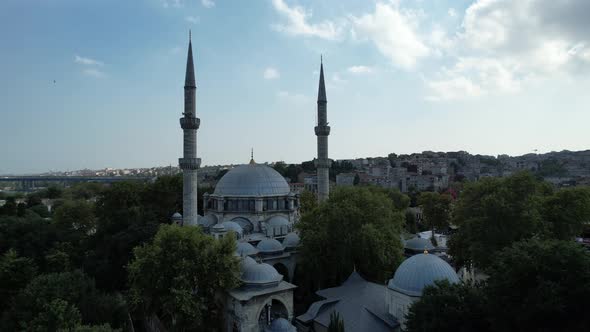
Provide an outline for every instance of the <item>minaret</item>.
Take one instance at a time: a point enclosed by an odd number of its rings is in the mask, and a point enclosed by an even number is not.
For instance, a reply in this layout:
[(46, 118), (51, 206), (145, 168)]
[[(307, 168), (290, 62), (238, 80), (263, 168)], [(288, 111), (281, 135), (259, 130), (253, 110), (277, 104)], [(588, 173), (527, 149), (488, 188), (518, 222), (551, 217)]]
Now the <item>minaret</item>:
[(197, 130), (200, 124), (200, 119), (196, 117), (196, 89), (194, 67), (193, 61), (191, 35), (189, 30), (189, 41), (184, 90), (184, 111), (183, 116), (180, 120), (180, 124), (184, 134), (183, 153), (183, 157), (179, 159), (179, 166), (183, 172), (183, 225), (197, 225), (198, 220), (197, 205), (198, 199), (197, 174), (197, 170), (200, 165), (200, 160), (197, 156)]
[(330, 133), (330, 128), (327, 121), (327, 102), (324, 79), (323, 66), (323, 59), (321, 62), (317, 106), (318, 115), (317, 118), (317, 125), (314, 129), (317, 137), (317, 146), (318, 156), (315, 161), (317, 169), (318, 199), (320, 203), (329, 197), (329, 169), (331, 165), (331, 161), (328, 157), (328, 137)]

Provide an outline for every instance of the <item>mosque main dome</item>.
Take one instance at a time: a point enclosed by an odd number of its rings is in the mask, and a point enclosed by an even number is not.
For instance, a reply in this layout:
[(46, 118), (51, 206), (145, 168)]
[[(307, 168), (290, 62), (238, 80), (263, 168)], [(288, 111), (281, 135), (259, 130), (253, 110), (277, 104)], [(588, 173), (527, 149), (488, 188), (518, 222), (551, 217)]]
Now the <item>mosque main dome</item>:
[(415, 255), (405, 260), (398, 268), (395, 273), (393, 278), (388, 282), (388, 288), (410, 296), (421, 296), (423, 290), (426, 286), (433, 285), (436, 280), (446, 280), (452, 283), (458, 283), (459, 279), (453, 268), (445, 261), (433, 254), (424, 253)]
[(223, 196), (284, 196), (290, 194), (290, 188), (283, 176), (272, 168), (265, 165), (257, 164), (252, 161), (249, 164), (236, 167), (230, 170), (220, 179), (215, 188), (214, 195)]

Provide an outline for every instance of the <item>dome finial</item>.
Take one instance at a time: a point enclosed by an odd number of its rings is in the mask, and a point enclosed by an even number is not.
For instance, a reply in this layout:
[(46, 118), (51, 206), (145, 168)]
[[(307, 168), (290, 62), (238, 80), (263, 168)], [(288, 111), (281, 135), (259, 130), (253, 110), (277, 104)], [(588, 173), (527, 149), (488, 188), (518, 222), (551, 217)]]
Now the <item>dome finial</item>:
[(251, 148), (251, 159), (249, 163), (251, 165), (256, 164), (256, 163), (253, 158), (253, 148)]
[(428, 254), (428, 251), (426, 247), (424, 249), (424, 254)]

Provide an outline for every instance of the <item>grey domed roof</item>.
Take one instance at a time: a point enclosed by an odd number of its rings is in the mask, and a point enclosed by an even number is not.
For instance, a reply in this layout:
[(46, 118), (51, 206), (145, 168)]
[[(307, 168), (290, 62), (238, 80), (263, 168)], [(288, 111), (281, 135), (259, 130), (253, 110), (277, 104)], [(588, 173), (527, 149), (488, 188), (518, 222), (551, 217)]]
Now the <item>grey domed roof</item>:
[(244, 263), (246, 264), (242, 264), (242, 273), (240, 278), (243, 283), (247, 286), (262, 287), (272, 286), (276, 286), (283, 278), (283, 276), (277, 272), (275, 268), (268, 264), (264, 263), (257, 263), (253, 264), (249, 263)]
[(270, 218), (266, 221), (267, 229), (267, 234), (271, 236), (283, 235), (288, 233), (289, 231), (289, 223), (288, 219), (283, 216), (277, 215)]
[(418, 237), (407, 240), (405, 243), (404, 248), (416, 251), (432, 250), (436, 247), (434, 247), (429, 239), (419, 238), (421, 237)]
[(226, 221), (221, 223), (221, 225), (223, 225), (226, 231), (233, 231), (241, 237), (243, 233), (243, 229), (242, 228), (238, 223), (230, 221)]
[(220, 179), (215, 188), (214, 195), (227, 196), (278, 196), (287, 195), (291, 192), (289, 186), (285, 179), (276, 171), (272, 168), (265, 165), (252, 163), (240, 166), (234, 168), (229, 171)]
[(258, 249), (257, 249), (249, 243), (247, 242), (240, 242), (237, 244), (237, 248), (236, 252), (241, 256), (246, 256), (255, 255), (258, 253)]
[(204, 226), (207, 227), (209, 227), (216, 224), (218, 220), (216, 216), (213, 214), (209, 214), (199, 219), (199, 223)]
[(257, 249), (258, 249), (260, 253), (267, 254), (281, 253), (284, 249), (282, 245), (278, 240), (269, 238), (266, 238), (262, 240), (257, 244)]
[(452, 283), (458, 283), (459, 279), (453, 268), (445, 261), (433, 254), (417, 254), (405, 260), (398, 268), (395, 273), (393, 278), (388, 282), (388, 288), (392, 289), (410, 296), (421, 296), (423, 288), (433, 284), (437, 280), (447, 280)]
[(241, 271), (244, 271), (245, 267), (246, 266), (252, 264), (258, 264), (254, 259), (248, 256), (245, 256), (241, 258), (240, 265)]
[(292, 232), (292, 233), (287, 234), (283, 241), (283, 246), (286, 248), (294, 248), (300, 245), (300, 238), (298, 234)]
[(283, 318), (280, 318), (273, 320), (270, 326), (266, 328), (265, 327), (265, 332), (296, 332), (296, 329), (287, 319)]
[(172, 216), (171, 218), (174, 220), (177, 219), (182, 219), (182, 215), (178, 212), (175, 212)]

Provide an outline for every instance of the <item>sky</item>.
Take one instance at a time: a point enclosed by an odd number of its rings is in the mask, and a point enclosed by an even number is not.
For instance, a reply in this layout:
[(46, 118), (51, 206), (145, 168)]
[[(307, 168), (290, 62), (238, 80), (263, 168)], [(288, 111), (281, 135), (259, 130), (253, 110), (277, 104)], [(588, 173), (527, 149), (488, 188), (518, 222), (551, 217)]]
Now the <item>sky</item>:
[(177, 165), (182, 153), (182, 133), (179, 122), (183, 108), (183, 89), (189, 29), (191, 29), (197, 85), (197, 113), (202, 125), (198, 131), (198, 154), (204, 166), (248, 162), (251, 147), (258, 162), (312, 160), (316, 154), (315, 120), (320, 58), (323, 54), (327, 88), (330, 158), (342, 159), (426, 151), (464, 151), (490, 155), (589, 149), (590, 140), (590, 0), (474, 0), (370, 1), (340, 0), (147, 0), (143, 1), (97, 0), (3, 0), (0, 4), (0, 174), (67, 170)]

